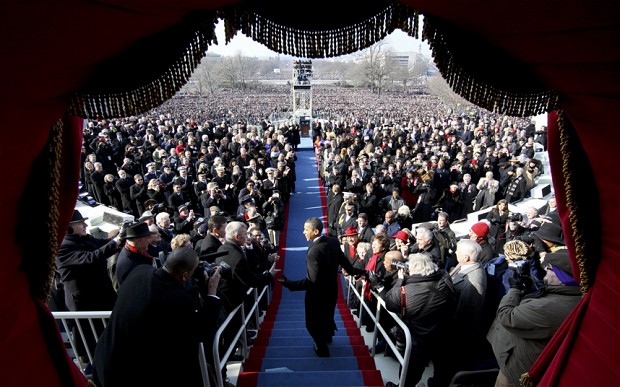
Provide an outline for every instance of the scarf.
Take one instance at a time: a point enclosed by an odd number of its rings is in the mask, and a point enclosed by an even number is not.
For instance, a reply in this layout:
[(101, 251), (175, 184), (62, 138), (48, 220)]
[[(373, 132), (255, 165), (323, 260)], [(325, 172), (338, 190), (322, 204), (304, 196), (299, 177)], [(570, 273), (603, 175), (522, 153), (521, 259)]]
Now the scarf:
[[(366, 271), (375, 271), (378, 258), (381, 254), (382, 253), (373, 253), (366, 265), (365, 268)], [(370, 283), (367, 279), (364, 284), (363, 291), (364, 297), (369, 300), (371, 299), (371, 285)]]

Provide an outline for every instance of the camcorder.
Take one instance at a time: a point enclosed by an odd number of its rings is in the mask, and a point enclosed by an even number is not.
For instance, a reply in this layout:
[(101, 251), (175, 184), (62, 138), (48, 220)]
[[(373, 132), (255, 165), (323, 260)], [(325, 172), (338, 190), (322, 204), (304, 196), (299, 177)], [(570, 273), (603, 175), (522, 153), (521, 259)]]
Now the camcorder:
[(514, 277), (516, 281), (520, 284), (523, 289), (527, 289), (529, 284), (531, 283), (530, 269), (530, 265), (529, 261), (525, 260), (517, 260), (509, 263), (509, 268), (513, 269), (515, 274)]
[(393, 260), (391, 263), (391, 268), (394, 270), (398, 270), (402, 269), (406, 272), (408, 272), (409, 268), (409, 265), (407, 261), (401, 261)]
[(120, 238), (124, 239), (126, 237), (128, 228), (133, 225), (139, 223), (134, 220), (126, 220), (121, 224), (119, 234)]

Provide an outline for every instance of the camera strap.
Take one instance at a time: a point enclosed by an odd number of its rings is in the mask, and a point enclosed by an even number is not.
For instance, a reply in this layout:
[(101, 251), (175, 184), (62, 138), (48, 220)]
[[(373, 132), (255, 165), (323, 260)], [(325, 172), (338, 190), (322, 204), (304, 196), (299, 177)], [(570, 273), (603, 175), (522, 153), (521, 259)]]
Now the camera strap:
[(406, 307), (407, 301), (406, 292), (406, 288), (405, 286), (401, 286), (400, 289), (400, 298), (401, 312), (401, 316), (403, 316), (403, 318), (406, 314)]

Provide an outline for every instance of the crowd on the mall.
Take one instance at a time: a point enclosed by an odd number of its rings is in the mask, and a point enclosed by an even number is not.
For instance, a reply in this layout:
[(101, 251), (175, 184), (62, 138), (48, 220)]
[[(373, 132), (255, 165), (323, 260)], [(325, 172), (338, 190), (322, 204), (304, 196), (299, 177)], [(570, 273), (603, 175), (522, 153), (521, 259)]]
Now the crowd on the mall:
[[(542, 208), (531, 207), (524, 213), (511, 212), (507, 206), (528, 197), (544, 167), (534, 156), (537, 148), (546, 148), (546, 130), (527, 118), (506, 117), (472, 108), (458, 114), (445, 108), (438, 98), (397, 92), (377, 96), (367, 91), (325, 87), (316, 89), (314, 110), (331, 113), (334, 119), (314, 122), (311, 131), (321, 181), (328, 192), (325, 234), (339, 239), (345, 255), (353, 266), (368, 274), (354, 280), (364, 303), (374, 309), (378, 296), (405, 321), (414, 340), (405, 385), (416, 386), (430, 360), (435, 370), (432, 385), (447, 385), (456, 371), (500, 367), (499, 385), (518, 385), (520, 375), (526, 372), (580, 295), (574, 280), (553, 198)], [(56, 302), (74, 310), (113, 310), (111, 321), (94, 356), (95, 377), (102, 386), (114, 384), (129, 359), (139, 358), (147, 347), (150, 359), (163, 351), (194, 350), (160, 337), (165, 344), (133, 347), (126, 342), (138, 335), (145, 344), (154, 332), (142, 328), (151, 316), (165, 316), (170, 327), (182, 326), (182, 320), (209, 324), (209, 334), (238, 306), (245, 302), (247, 289), (274, 285), (280, 232), (284, 228), (286, 204), (295, 191), (297, 150), (301, 140), (300, 127), (293, 123), (270, 123), (269, 115), (286, 105), (286, 91), (270, 88), (251, 97), (225, 93), (209, 98), (179, 97), (142, 116), (88, 121), (84, 126), (81, 186), (95, 201), (134, 216), (136, 221), (125, 225), (106, 240), (87, 235), (85, 219), (77, 209), (57, 257), (58, 281)], [(472, 226), (468, 237), (458, 241), (449, 224), (479, 210), (489, 210), (485, 218)], [(200, 380), (197, 359), (185, 359), (185, 386)], [(387, 314), (379, 323), (402, 345), (402, 332)], [(374, 329), (374, 322), (360, 303), (352, 301), (368, 331)], [(205, 341), (205, 330), (199, 336), (186, 331), (189, 342)], [(381, 339), (376, 349), (390, 355), (391, 348)], [(223, 335), (222, 345), (233, 345), (234, 333)], [(205, 308), (218, 309), (217, 314), (190, 313)], [(148, 295), (137, 290), (146, 282), (150, 283)], [(131, 320), (118, 317), (118, 313), (133, 313)], [(176, 289), (171, 297), (162, 294), (166, 288)], [(173, 310), (181, 321), (167, 316)]]

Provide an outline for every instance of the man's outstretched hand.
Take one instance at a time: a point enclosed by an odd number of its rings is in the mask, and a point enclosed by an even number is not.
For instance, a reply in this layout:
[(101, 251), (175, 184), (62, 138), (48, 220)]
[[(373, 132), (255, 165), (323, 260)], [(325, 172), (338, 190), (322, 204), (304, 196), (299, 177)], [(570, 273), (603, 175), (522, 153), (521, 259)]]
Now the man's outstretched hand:
[(277, 281), (284, 287), (288, 289), (289, 287), (290, 289), (290, 282), (286, 276), (282, 275), (281, 277), (277, 278)]

